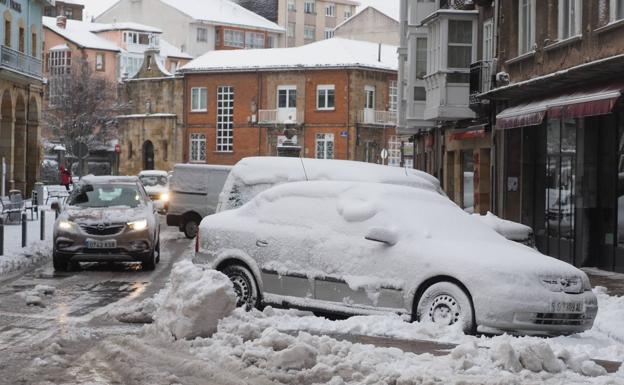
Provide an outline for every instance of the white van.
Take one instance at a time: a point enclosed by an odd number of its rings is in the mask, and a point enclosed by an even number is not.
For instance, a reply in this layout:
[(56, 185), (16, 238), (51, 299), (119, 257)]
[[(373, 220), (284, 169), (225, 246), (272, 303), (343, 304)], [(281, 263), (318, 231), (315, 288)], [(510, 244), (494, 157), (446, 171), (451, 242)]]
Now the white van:
[(189, 238), (195, 237), (199, 224), (204, 217), (214, 213), (216, 209), (220, 193), (232, 167), (228, 166), (200, 164), (177, 164), (174, 168), (169, 187), (170, 191), (169, 204), (167, 215), (167, 226), (177, 226)]

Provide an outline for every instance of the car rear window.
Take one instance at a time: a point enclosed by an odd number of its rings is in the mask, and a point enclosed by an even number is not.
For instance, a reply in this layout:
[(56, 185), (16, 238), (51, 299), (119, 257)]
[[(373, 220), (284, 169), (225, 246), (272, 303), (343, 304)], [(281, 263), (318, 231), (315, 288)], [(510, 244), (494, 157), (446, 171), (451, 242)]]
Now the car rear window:
[(102, 207), (121, 206), (136, 207), (145, 203), (137, 185), (127, 184), (88, 184), (74, 191), (69, 198), (68, 204), (72, 206), (85, 207)]

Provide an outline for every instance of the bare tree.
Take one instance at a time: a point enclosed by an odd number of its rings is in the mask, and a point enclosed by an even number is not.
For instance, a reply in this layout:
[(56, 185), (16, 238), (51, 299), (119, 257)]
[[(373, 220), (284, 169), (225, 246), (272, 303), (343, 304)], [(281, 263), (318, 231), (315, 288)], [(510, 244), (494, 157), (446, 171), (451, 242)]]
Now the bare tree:
[(76, 155), (78, 143), (84, 143), (90, 149), (99, 144), (104, 144), (117, 137), (116, 122), (116, 116), (120, 114), (124, 107), (119, 101), (117, 93), (116, 83), (93, 71), (92, 64), (85, 59), (81, 58), (73, 61), (71, 67), (63, 68), (50, 75), (48, 89), (49, 105), (44, 111), (44, 120), (48, 127), (48, 132), (52, 134), (52, 140), (62, 143), (65, 147), (68, 154)]

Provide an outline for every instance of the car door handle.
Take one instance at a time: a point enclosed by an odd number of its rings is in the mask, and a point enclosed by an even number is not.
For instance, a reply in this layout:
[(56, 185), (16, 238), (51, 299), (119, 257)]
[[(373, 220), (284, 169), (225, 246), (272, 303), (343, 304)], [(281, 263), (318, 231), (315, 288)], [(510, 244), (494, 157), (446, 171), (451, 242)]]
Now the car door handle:
[(266, 241), (261, 240), (257, 240), (256, 242), (256, 246), (261, 247), (266, 247), (268, 246), (268, 242)]

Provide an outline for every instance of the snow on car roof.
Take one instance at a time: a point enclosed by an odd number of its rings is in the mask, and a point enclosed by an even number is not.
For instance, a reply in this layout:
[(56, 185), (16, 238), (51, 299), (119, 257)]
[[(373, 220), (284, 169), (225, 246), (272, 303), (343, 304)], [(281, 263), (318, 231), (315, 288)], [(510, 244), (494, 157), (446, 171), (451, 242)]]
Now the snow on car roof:
[(121, 183), (135, 183), (139, 182), (138, 177), (134, 176), (100, 176), (89, 175), (82, 177), (80, 182), (86, 184), (100, 184)]
[(140, 171), (139, 176), (168, 176), (168, 172), (163, 170), (142, 170), (144, 171)]

